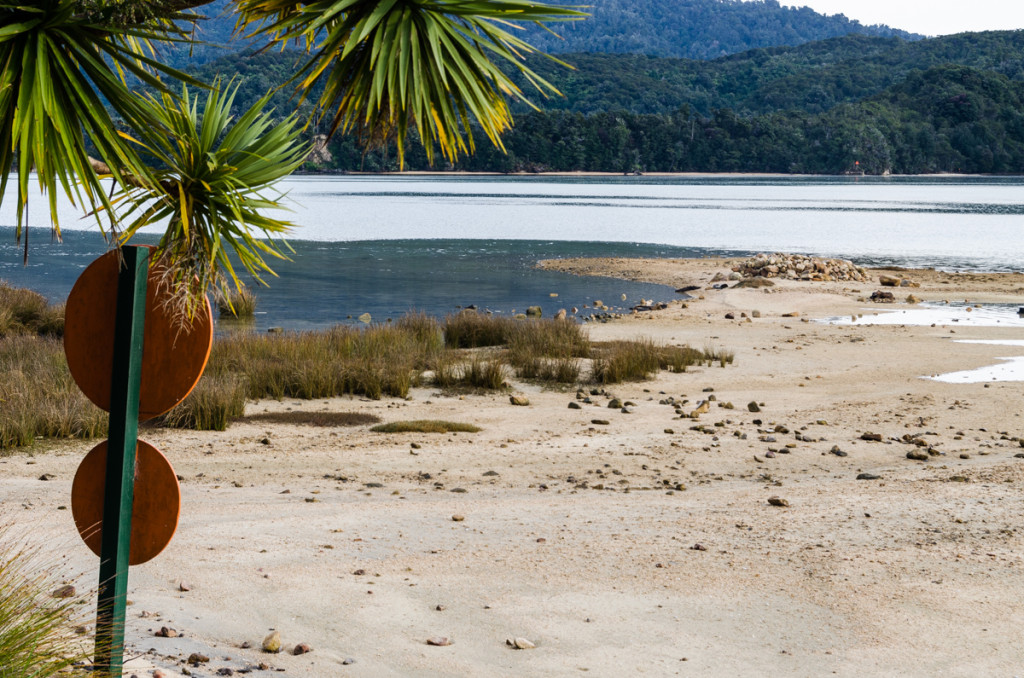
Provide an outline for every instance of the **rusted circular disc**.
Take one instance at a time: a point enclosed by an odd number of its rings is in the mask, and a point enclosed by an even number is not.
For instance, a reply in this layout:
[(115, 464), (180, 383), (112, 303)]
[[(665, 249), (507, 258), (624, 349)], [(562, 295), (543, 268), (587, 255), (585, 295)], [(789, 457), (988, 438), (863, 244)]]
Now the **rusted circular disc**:
[[(166, 412), (184, 399), (196, 385), (209, 358), (213, 335), (212, 309), (207, 299), (190, 326), (182, 329), (169, 313), (166, 301), (170, 291), (157, 284), (157, 276), (151, 269), (148, 280), (141, 380), (139, 419), (145, 420)], [(119, 257), (117, 251), (110, 251), (90, 264), (75, 283), (66, 303), (64, 345), (68, 364), (75, 381), (88, 398), (99, 407), (109, 412)]]
[[(147, 562), (156, 556), (168, 545), (177, 529), (181, 502), (179, 483), (170, 462), (159, 450), (150, 444), (140, 440), (137, 447), (129, 565), (133, 566)], [(72, 485), (72, 511), (76, 526), (85, 543), (96, 555), (100, 555), (101, 545), (107, 450), (107, 440), (92, 449), (79, 466)]]

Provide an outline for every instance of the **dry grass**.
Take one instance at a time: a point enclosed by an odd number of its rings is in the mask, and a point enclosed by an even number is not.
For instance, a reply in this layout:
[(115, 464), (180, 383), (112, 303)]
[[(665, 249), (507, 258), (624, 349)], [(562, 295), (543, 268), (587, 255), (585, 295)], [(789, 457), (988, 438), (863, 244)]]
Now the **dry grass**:
[(406, 432), (423, 433), (478, 432), (482, 429), (472, 424), (439, 420), (409, 420), (380, 424), (372, 427), (371, 431), (383, 433), (402, 433)]
[(31, 334), (43, 336), (62, 336), (64, 325), (64, 305), (52, 305), (41, 295), (30, 290), (14, 287), (0, 281), (0, 338), (14, 335)]
[(379, 423), (381, 418), (371, 414), (356, 412), (335, 412), (295, 410), (282, 412), (267, 412), (244, 416), (239, 421), (258, 423), (304, 425), (318, 427), (353, 427)]
[(242, 284), (240, 286), (229, 290), (226, 294), (222, 292), (218, 295), (217, 302), (218, 311), (221, 318), (232, 318), (242, 320), (250, 320), (254, 319), (257, 302), (257, 295), (248, 287)]
[(37, 437), (56, 438), (91, 438), (106, 435), (109, 416), (90, 402), (79, 390), (68, 370), (61, 342), (56, 339), (20, 335), (0, 339), (0, 409), (0, 450), (31, 445)]

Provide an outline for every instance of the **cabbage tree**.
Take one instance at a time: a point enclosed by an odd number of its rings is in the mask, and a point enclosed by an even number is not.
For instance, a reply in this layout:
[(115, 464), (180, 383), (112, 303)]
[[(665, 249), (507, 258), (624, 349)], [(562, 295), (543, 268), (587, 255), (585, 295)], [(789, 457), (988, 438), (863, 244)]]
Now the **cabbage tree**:
[[(194, 101), (177, 93), (181, 83), (204, 86), (159, 61), (159, 45), (191, 39), (183, 21), (198, 21), (203, 0), (0, 0), (0, 199), (6, 198), (11, 176), (16, 174), (17, 235), (22, 238), (25, 210), (33, 193), (30, 172), (60, 235), (55, 211), (58, 192), (107, 222), (122, 243), (149, 219), (169, 218), (156, 259), (173, 260), (178, 284), (198, 276), (203, 287), (224, 275), (238, 283), (225, 252), (231, 249), (249, 272), (269, 271), (263, 255), (270, 252), (260, 238), (282, 233), (289, 225), (259, 211), (278, 203), (262, 191), (296, 166), (296, 122), (286, 119), (281, 129), (258, 111), (248, 111), (232, 126), (222, 105), (231, 98), (211, 99), (219, 120), (213, 125), (199, 119)], [(505, 72), (517, 70), (542, 93), (556, 90), (525, 66), (524, 57), (535, 50), (515, 35), (519, 23), (579, 18), (575, 10), (519, 0), (233, 0), (239, 31), (281, 45), (299, 42), (309, 55), (293, 83), (300, 99), (318, 82), (325, 85), (316, 107), (334, 131), (356, 132), (367, 144), (394, 139), (401, 154), (410, 131), (415, 129), (432, 159), (436, 147), (447, 159), (474, 150), (474, 126), (496, 145), (511, 122), (506, 96), (524, 96)], [(183, 157), (191, 152), (214, 153), (218, 173), (243, 156), (215, 144), (206, 130), (238, 130), (242, 122), (258, 121), (259, 139), (236, 131), (230, 141), (250, 149), (248, 166), (262, 169), (236, 173), (234, 181), (207, 182), (201, 157)], [(149, 98), (134, 93), (128, 83), (134, 77), (158, 93)], [(118, 186), (112, 197), (100, 183), (107, 176)], [(128, 218), (126, 229), (119, 230), (118, 210)], [(104, 103), (117, 114), (116, 123)]]

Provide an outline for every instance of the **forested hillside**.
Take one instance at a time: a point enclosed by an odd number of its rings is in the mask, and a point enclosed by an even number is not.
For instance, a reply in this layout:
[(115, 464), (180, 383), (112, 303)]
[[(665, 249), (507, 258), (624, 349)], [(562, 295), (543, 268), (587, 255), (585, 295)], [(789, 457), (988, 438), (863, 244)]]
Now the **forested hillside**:
[[(605, 53), (632, 53), (658, 56), (710, 59), (755, 48), (801, 44), (849, 34), (915, 39), (919, 36), (884, 26), (865, 26), (842, 15), (826, 16), (807, 8), (782, 7), (776, 0), (553, 0), (554, 4), (582, 6), (591, 16), (587, 20), (550, 24), (558, 37), (539, 27), (529, 26), (522, 32), (528, 40), (543, 50), (554, 53), (598, 52)], [(182, 49), (168, 50), (164, 57), (176, 65), (205, 63), (234, 51), (243, 51), (249, 44), (246, 40), (231, 39), (235, 20), (228, 0), (215, 0), (198, 10), (208, 19), (201, 22), (196, 38), (211, 44), (196, 47), (189, 53)]]

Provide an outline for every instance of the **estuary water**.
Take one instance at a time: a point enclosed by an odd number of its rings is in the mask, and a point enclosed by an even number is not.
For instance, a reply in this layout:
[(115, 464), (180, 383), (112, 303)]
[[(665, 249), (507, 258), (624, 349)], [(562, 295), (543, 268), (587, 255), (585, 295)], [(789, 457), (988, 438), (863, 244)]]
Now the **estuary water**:
[[(276, 326), (293, 329), (330, 326), (368, 312), (376, 321), (397, 317), (414, 308), (439, 316), (470, 304), (499, 313), (522, 311), (527, 305), (541, 305), (546, 313), (599, 300), (623, 308), (644, 299), (677, 297), (670, 288), (533, 270), (538, 259), (575, 256), (679, 257), (748, 255), (761, 251), (784, 251), (852, 259), (862, 265), (890, 264), (958, 270), (1024, 271), (1024, 177), (764, 177), (752, 176), (581, 177), (431, 176), (300, 176), (281, 183), (291, 213), (281, 213), (297, 225), (288, 240), (295, 251), (289, 262), (279, 262), (269, 287), (259, 290), (257, 328)], [(49, 220), (40, 202), (30, 210), (31, 236), (28, 267), (21, 264), (21, 250), (14, 245), (12, 205), (0, 205), (0, 279), (37, 290), (56, 300), (64, 298), (81, 269), (106, 248), (94, 223), (63, 202), (60, 209), (64, 243), (49, 241)]]

